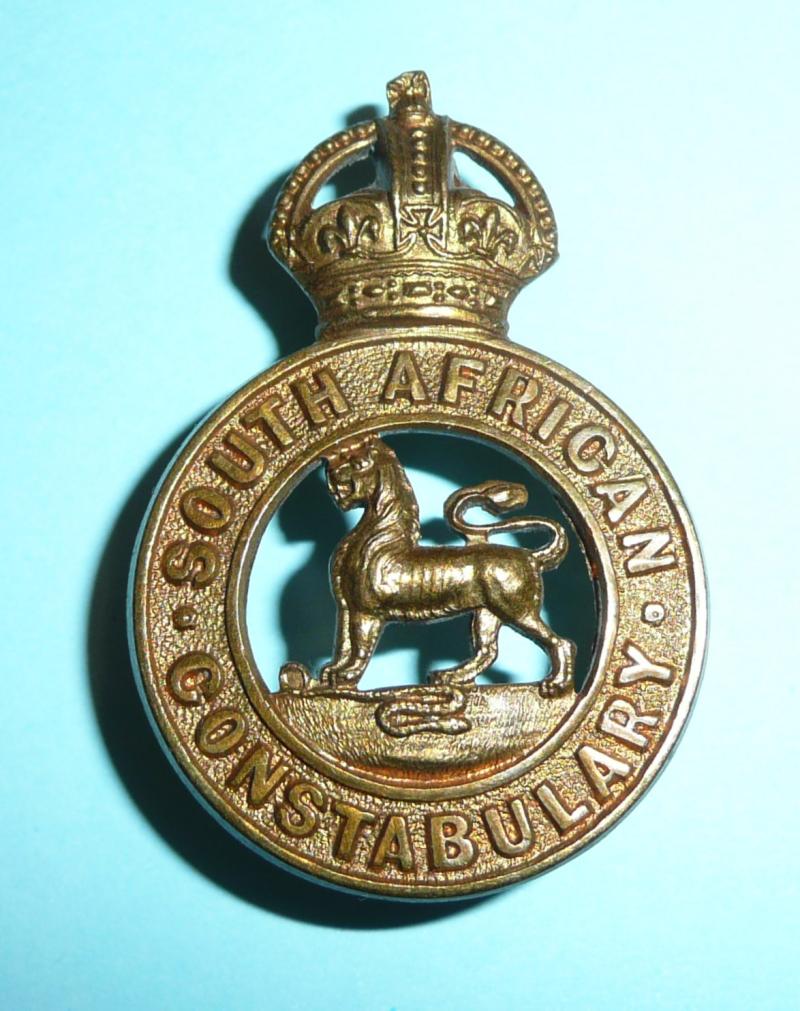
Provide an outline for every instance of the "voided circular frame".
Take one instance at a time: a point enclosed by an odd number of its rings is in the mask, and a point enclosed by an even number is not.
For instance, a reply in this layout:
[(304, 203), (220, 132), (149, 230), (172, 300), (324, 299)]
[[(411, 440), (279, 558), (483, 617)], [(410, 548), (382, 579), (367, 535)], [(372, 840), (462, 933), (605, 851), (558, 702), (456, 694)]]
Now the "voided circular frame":
[[(503, 340), (480, 340), (444, 329), (401, 338), (383, 331), (338, 342), (321, 343), (291, 357), (247, 384), (204, 423), (179, 453), (156, 495), (142, 533), (132, 585), (132, 642), (144, 698), (170, 756), (205, 804), (260, 853), (280, 858), (295, 869), (339, 886), (401, 897), (450, 897), (488, 890), (537, 873), (574, 854), (614, 824), (641, 795), (665, 763), (686, 720), (701, 674), (706, 624), (705, 586), (700, 551), (691, 521), (671, 475), (637, 427), (594, 388), (564, 368)], [(589, 734), (616, 669), (625, 631), (621, 623), (640, 630), (644, 614), (641, 594), (626, 581), (617, 607), (617, 586), (624, 556), (620, 548), (620, 531), (604, 528), (601, 500), (593, 501), (583, 488), (571, 488), (567, 470), (555, 465), (553, 453), (521, 444), (527, 434), (511, 431), (501, 419), (487, 419), (484, 408), (464, 412), (439, 405), (419, 410), (413, 405), (400, 405), (393, 415), (377, 399), (375, 360), (380, 358), (382, 372), (397, 347), (416, 351), (422, 364), (450, 353), (466, 353), (495, 364), (486, 373), (510, 363), (550, 377), (593, 411), (599, 412), (647, 471), (647, 477), (673, 530), (686, 606), (682, 613), (675, 681), (664, 720), (630, 782), (599, 806), (582, 830), (555, 841), (526, 861), (442, 880), (383, 880), (361, 868), (343, 868), (292, 841), (284, 842), (253, 818), (242, 798), (213, 776), (197, 751), (187, 713), (177, 715), (166, 691), (166, 674), (179, 642), (166, 619), (188, 591), (165, 586), (157, 568), (164, 527), (174, 520), (178, 492), (203, 472), (207, 484), (216, 480), (202, 468), (210, 451), (248, 402), (268, 388), (287, 388), (289, 379), (342, 356), (351, 362), (340, 377), (352, 404), (363, 394), (364, 412), (333, 420), (318, 433), (305, 432), (301, 445), (275, 455), (283, 464), (250, 500), (237, 533), (226, 542), (225, 556), (232, 565), (224, 584), (224, 606), (208, 608), (214, 621), (223, 623), (231, 654), (227, 668), (244, 682), (249, 677), (256, 697), (264, 691), (248, 649), (243, 605), (247, 579), (259, 536), (278, 504), (327, 447), (355, 432), (442, 428), (501, 444), (551, 480), (573, 504), (571, 512), (596, 563), (605, 592), (598, 605), (604, 623), (587, 689), (578, 705), (585, 705), (585, 718), (574, 722)], [(501, 794), (509, 781), (526, 790), (540, 767), (548, 769), (575, 734), (570, 716), (567, 730), (554, 745), (533, 753), (532, 760), (503, 771), (501, 781), (479, 780), (447, 797), (468, 805)], [(347, 770), (332, 767), (322, 775), (378, 801), (382, 796), (411, 813), (437, 801), (430, 795), (381, 791), (381, 785), (350, 778)], [(319, 773), (327, 760), (308, 753), (307, 742), (300, 742), (294, 757)], [(271, 730), (268, 716), (246, 691), (250, 706), (257, 711), (256, 729)], [(201, 645), (205, 624), (201, 624), (192, 641)], [(292, 423), (303, 424), (297, 411)]]
[(438, 800), (473, 795), (511, 780), (557, 749), (591, 705), (601, 683), (598, 675), (606, 663), (617, 632), (618, 610), (616, 579), (608, 549), (593, 513), (576, 509), (577, 493), (567, 476), (512, 432), (499, 430), (476, 419), (459, 423), (450, 414), (443, 418), (431, 410), (417, 414), (411, 427), (408, 419), (364, 419), (347, 427), (346, 438), (414, 431), (440, 432), (477, 439), (506, 451), (557, 489), (561, 503), (571, 519), (594, 571), (598, 625), (591, 661), (582, 691), (576, 697), (574, 705), (552, 731), (530, 751), (507, 761), (493, 771), (464, 772), (462, 782), (421, 786), (418, 778), (372, 774), (349, 764), (340, 756), (327, 754), (297, 733), (270, 704), (271, 693), (253, 655), (247, 630), (247, 601), (250, 575), (266, 526), (309, 471), (342, 439), (342, 433), (314, 442), (266, 488), (241, 529), (230, 564), (226, 600), (227, 633), (237, 669), (250, 700), (265, 724), (292, 749), (322, 772), (343, 783), (386, 797), (419, 800)]

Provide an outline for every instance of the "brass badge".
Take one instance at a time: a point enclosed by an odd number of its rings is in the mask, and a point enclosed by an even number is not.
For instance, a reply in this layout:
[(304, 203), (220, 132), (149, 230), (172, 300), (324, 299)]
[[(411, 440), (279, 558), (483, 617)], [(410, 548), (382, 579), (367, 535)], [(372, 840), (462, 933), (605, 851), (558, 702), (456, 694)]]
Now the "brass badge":
[[(706, 617), (702, 562), (689, 517), (671, 476), (639, 430), (593, 387), (562, 367), (506, 340), (506, 314), (518, 290), (553, 264), (557, 254), (555, 220), (542, 187), (522, 160), (487, 133), (433, 114), (426, 75), (407, 73), (388, 84), (389, 117), (347, 128), (315, 149), (288, 179), (274, 209), (269, 239), (272, 250), (308, 291), (319, 312), (318, 342), (255, 378), (214, 413), (184, 446), (155, 497), (141, 540), (133, 588), (133, 637), (144, 696), (176, 765), (211, 809), (257, 850), (331, 884), (392, 897), (447, 898), (492, 890), (549, 868), (600, 836), (634, 803), (664, 765), (687, 717), (700, 676)], [(290, 655), (279, 672), (257, 669), (244, 614), (250, 573), (262, 532), (302, 478), (322, 466), (333, 504), (361, 515), (333, 553), (329, 572), (338, 621), (329, 661), (315, 671)], [(454, 544), (423, 544), (418, 505), (396, 433), (410, 429), (450, 434), (446, 449), (469, 463), (476, 439), (500, 448), (552, 488), (564, 514), (539, 515), (524, 483), (481, 474), (442, 503)], [(423, 684), (372, 688), (361, 683), (387, 623), (439, 621), (460, 615), (471, 620), (471, 650), (464, 661), (429, 673)], [(582, 656), (569, 631), (548, 618), (552, 582), (571, 551), (594, 581), (596, 632)], [(542, 681), (475, 683), (498, 659), (498, 634), (505, 625), (543, 649), (550, 669)], [(315, 209), (313, 201), (323, 184), (343, 166), (373, 154), (380, 166), (376, 184)], [(457, 150), (484, 165), (514, 198), (509, 204), (463, 185), (453, 166)]]

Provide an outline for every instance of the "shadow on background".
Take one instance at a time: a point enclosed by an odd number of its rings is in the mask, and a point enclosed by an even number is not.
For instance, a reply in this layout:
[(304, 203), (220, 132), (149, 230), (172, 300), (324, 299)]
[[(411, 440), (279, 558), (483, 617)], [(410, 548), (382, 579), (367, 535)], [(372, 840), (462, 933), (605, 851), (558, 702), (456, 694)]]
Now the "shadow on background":
[[(256, 311), (275, 339), (279, 357), (285, 357), (312, 343), (317, 321), (317, 314), (310, 300), (281, 264), (270, 254), (265, 241), (265, 230), (276, 199), (289, 173), (289, 169), (274, 179), (256, 198), (245, 215), (234, 237), (228, 265), (229, 279)], [(336, 199), (354, 191), (375, 184), (375, 164), (371, 158), (366, 158), (342, 169), (331, 179), (326, 191), (330, 199)], [(346, 127), (383, 115), (376, 106), (366, 105), (353, 110), (345, 119)]]
[(354, 897), (308, 882), (276, 866), (243, 845), (206, 812), (171, 767), (146, 716), (132, 672), (127, 640), (127, 578), (137, 534), (156, 484), (188, 432), (177, 439), (155, 460), (126, 502), (107, 541), (97, 571), (91, 600), (87, 633), (88, 663), (91, 695), (98, 724), (110, 758), (132, 801), (166, 842), (202, 874), (240, 898), (285, 917), (326, 926), (367, 929), (406, 926), (449, 915), (475, 902), (450, 904), (409, 904)]
[[(196, 870), (240, 898), (286, 918), (332, 927), (362, 929), (403, 927), (448, 916), (480, 901), (475, 899), (453, 903), (401, 903), (351, 896), (308, 882), (276, 866), (248, 849), (205, 811), (172, 769), (148, 721), (133, 678), (127, 640), (127, 580), (136, 538), (154, 489), (189, 430), (166, 447), (143, 475), (120, 512), (103, 552), (96, 574), (88, 615), (87, 652), (90, 692), (101, 735), (113, 765), (133, 802), (165, 841)], [(269, 253), (263, 240), (264, 227), (284, 178), (283, 174), (266, 188), (249, 209), (234, 238), (229, 265), (230, 280), (255, 308), (276, 338), (282, 356), (311, 343), (316, 319), (311, 303)], [(369, 184), (373, 174), (363, 162), (337, 175), (337, 187), (343, 192)], [(374, 107), (356, 109), (346, 122), (350, 123), (377, 115)]]

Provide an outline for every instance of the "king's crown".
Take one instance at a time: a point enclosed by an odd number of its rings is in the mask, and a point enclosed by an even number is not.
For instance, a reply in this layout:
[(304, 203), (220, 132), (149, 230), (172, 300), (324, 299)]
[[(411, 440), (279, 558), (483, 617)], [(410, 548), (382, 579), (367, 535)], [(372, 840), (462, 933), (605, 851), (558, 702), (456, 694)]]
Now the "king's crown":
[[(407, 72), (388, 84), (389, 115), (385, 118), (357, 124), (317, 146), (287, 180), (276, 203), (268, 236), (273, 253), (292, 271), (314, 301), (320, 316), (319, 334), (330, 337), (378, 326), (439, 325), (454, 324), (496, 336), (505, 335), (508, 307), (520, 289), (554, 262), (557, 254), (556, 229), (551, 207), (535, 176), (520, 158), (488, 134), (432, 113), (429, 82), (423, 72)], [(374, 154), (378, 167), (375, 184), (315, 209), (312, 202), (322, 186), (343, 167)], [(512, 202), (495, 199), (462, 184), (452, 157), (459, 150), (487, 169), (506, 188)]]

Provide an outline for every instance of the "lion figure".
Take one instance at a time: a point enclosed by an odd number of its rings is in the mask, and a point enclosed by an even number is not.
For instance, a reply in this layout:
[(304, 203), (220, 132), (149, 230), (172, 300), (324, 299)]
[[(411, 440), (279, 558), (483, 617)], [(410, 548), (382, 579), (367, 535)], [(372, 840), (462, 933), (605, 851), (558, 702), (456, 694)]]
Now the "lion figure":
[[(562, 525), (540, 517), (517, 517), (490, 524), (473, 525), (462, 519), (465, 510), (478, 505), (495, 515), (527, 504), (527, 492), (523, 486), (507, 482), (488, 482), (456, 491), (445, 503), (444, 518), (467, 542), (462, 546), (420, 546), (419, 509), (412, 487), (394, 451), (379, 438), (370, 436), (345, 443), (327, 458), (327, 485), (333, 499), (343, 511), (360, 506), (364, 511), (357, 525), (339, 544), (331, 560), (331, 582), (338, 609), (335, 655), (320, 673), (319, 686), (327, 690), (354, 689), (364, 673), (387, 621), (432, 621), (471, 612), (474, 655), (454, 668), (432, 672), (430, 681), (440, 684), (467, 686), (497, 659), (499, 628), (506, 623), (544, 648), (550, 656), (551, 670), (539, 687), (544, 696), (560, 695), (571, 688), (574, 670), (575, 645), (554, 633), (541, 618), (543, 589), (541, 573), (558, 565), (567, 551), (567, 539)], [(547, 546), (535, 549), (489, 543), (490, 533), (528, 530), (547, 529), (553, 537)]]

